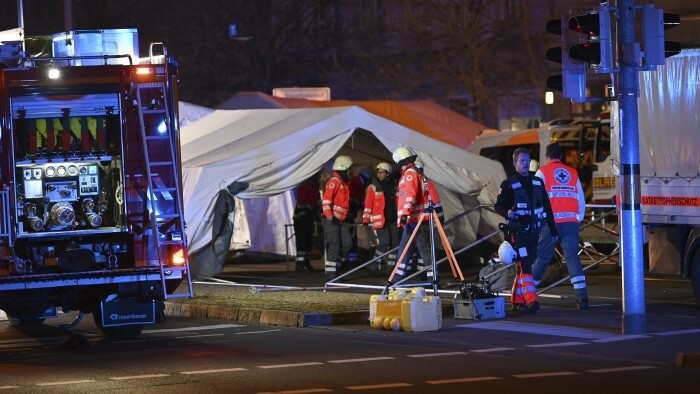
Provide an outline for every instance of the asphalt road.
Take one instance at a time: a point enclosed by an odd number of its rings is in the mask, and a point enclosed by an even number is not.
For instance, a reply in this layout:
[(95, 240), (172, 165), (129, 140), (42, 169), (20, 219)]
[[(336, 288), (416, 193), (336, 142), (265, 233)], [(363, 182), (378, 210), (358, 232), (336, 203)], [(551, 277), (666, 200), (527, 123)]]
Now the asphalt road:
[[(123, 342), (105, 342), (88, 317), (74, 329), (62, 330), (58, 327), (73, 318), (69, 315), (36, 328), (19, 331), (0, 320), (0, 388), (9, 392), (84, 392), (109, 391), (157, 393), (178, 390), (188, 392), (263, 393), (272, 392), (396, 392), (431, 393), (452, 390), (515, 390), (546, 393), (634, 392), (647, 393), (697, 392), (700, 376), (697, 366), (679, 366), (678, 355), (700, 355), (700, 311), (692, 299), (689, 282), (675, 278), (646, 278), (646, 334), (623, 336), (620, 275), (615, 267), (602, 267), (589, 275), (592, 308), (583, 312), (574, 308), (569, 286), (557, 286), (550, 295), (541, 297), (543, 308), (534, 316), (509, 313), (505, 318), (478, 321), (444, 317), (440, 330), (427, 332), (379, 331), (364, 324), (308, 327), (304, 328), (247, 324), (207, 319), (168, 318), (165, 322), (148, 328), (138, 340)], [(315, 284), (317, 274), (299, 274), (287, 271), (283, 262), (274, 267), (267, 265), (252, 270), (244, 265), (226, 268), (229, 279), (253, 283), (267, 276), (275, 283)], [(350, 283), (382, 279), (362, 277), (361, 273)], [(85, 342), (68, 340), (82, 337)]]

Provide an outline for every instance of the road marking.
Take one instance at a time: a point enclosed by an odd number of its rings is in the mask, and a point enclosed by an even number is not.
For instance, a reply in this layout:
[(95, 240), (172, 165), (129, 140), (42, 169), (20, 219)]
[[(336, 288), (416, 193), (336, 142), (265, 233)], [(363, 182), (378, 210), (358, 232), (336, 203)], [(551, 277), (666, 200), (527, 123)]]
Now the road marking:
[(485, 353), (494, 352), (507, 351), (514, 350), (514, 348), (510, 347), (498, 347), (496, 348), (479, 349), (469, 351), (471, 352), (476, 353)]
[(257, 334), (263, 333), (276, 332), (283, 331), (280, 329), (274, 329), (272, 330), (262, 330), (258, 331), (240, 332), (236, 332), (235, 335)]
[(420, 358), (425, 357), (433, 357), (448, 356), (461, 355), (465, 355), (468, 353), (466, 352), (446, 352), (444, 353), (440, 353), (422, 354), (406, 355), (406, 357)]
[(18, 386), (0, 386), (0, 390), (11, 389), (15, 389), (20, 387)]
[(185, 331), (208, 330), (234, 328), (245, 327), (245, 325), (235, 324), (218, 324), (220, 325), (215, 325), (192, 327), (186, 327), (167, 329), (163, 329), (143, 330), (142, 333), (152, 334), (153, 333), (159, 333), (176, 332)]
[(217, 373), (230, 372), (247, 371), (247, 369), (245, 368), (228, 368), (226, 369), (219, 369), (207, 370), (185, 371), (179, 373), (182, 374), (187, 375), (204, 374)]
[(574, 372), (546, 372), (544, 373), (519, 374), (513, 375), (512, 374), (513, 377), (520, 378), (535, 378), (544, 377), (565, 376), (578, 375), (578, 373)]
[(195, 335), (181, 336), (173, 337), (176, 339), (192, 338), (207, 337), (219, 336), (223, 336), (226, 334), (220, 333), (216, 334), (201, 334)]
[(96, 381), (94, 380), (75, 380), (73, 381), (62, 381), (54, 382), (38, 383), (35, 385), (40, 386), (48, 386), (61, 385), (78, 384), (89, 383), (93, 383)]
[(323, 363), (319, 362), (307, 362), (305, 363), (286, 364), (270, 365), (259, 366), (256, 368), (267, 369), (282, 368), (286, 368), (301, 367), (306, 366), (323, 365)]
[(372, 361), (391, 360), (396, 359), (393, 357), (376, 357), (372, 358), (366, 358), (350, 359), (332, 360), (327, 362), (330, 363), (336, 363), (334, 364), (347, 363), (359, 362)]
[(388, 384), (367, 385), (359, 386), (347, 386), (344, 388), (351, 390), (366, 390), (379, 389), (394, 388), (407, 387), (411, 387), (414, 385), (407, 383), (390, 383)]
[(608, 368), (603, 369), (587, 370), (587, 372), (596, 373), (604, 373), (615, 372), (630, 371), (637, 370), (652, 369), (657, 368), (654, 366), (632, 366), (628, 367), (624, 367)]
[(687, 334), (700, 333), (700, 329), (689, 329), (687, 330), (668, 331), (664, 332), (651, 333), (651, 335), (666, 336)]
[(589, 343), (583, 342), (577, 342), (573, 341), (575, 342), (566, 342), (554, 343), (544, 344), (528, 345), (524, 345), (525, 347), (536, 348), (545, 348), (556, 347), (577, 346), (582, 345), (586, 345)]
[(571, 337), (585, 339), (601, 339), (621, 336), (618, 334), (613, 334), (590, 330), (574, 328), (562, 326), (548, 325), (517, 322), (512, 322), (505, 321), (501, 322), (487, 322), (467, 324), (458, 325), (454, 327), (477, 329), (496, 330), (545, 335)]
[(462, 378), (450, 379), (438, 380), (426, 381), (426, 383), (431, 384), (443, 384), (462, 383), (475, 382), (486, 381), (499, 380), (503, 378), (491, 376), (485, 376), (483, 377)]
[(599, 343), (604, 343), (620, 341), (630, 340), (634, 339), (647, 338), (650, 336), (648, 335), (636, 334), (638, 335), (626, 335), (618, 337), (607, 338), (595, 340), (592, 342)]
[(155, 378), (168, 377), (171, 375), (165, 374), (152, 374), (148, 375), (135, 375), (131, 376), (113, 377), (108, 378), (111, 380), (116, 380), (121, 381), (125, 380), (142, 379)]
[(261, 392), (256, 394), (299, 394), (316, 393), (327, 392), (331, 392), (334, 390), (328, 389), (320, 388), (317, 388), (313, 389), (291, 390), (278, 391), (276, 392)]

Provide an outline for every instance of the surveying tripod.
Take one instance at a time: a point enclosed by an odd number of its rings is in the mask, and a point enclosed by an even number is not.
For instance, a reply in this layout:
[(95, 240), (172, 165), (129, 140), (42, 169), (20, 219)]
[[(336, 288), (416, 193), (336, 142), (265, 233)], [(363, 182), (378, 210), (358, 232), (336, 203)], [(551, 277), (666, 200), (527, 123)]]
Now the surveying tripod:
[[(460, 280), (460, 292), (464, 298), (471, 298), (466, 290), (467, 284), (460, 268), (457, 263), (455, 255), (451, 247), (434, 207), (432, 199), (428, 195), (428, 206), (420, 216), (417, 224), (404, 248), (401, 252), (392, 272), (387, 280), (384, 290), (382, 294), (386, 294), (389, 287), (393, 285), (393, 280), (400, 265), (403, 261), (411, 247), (418, 231), (425, 218), (424, 213), (428, 213), (428, 219), (430, 231), (430, 240), (431, 262), (433, 273), (431, 284), (433, 289), (433, 294), (438, 296), (438, 278), (437, 263), (435, 255), (435, 232), (432, 230), (436, 227), (447, 256), (452, 272), (454, 278)], [(424, 186), (427, 191), (427, 184), (424, 178)]]

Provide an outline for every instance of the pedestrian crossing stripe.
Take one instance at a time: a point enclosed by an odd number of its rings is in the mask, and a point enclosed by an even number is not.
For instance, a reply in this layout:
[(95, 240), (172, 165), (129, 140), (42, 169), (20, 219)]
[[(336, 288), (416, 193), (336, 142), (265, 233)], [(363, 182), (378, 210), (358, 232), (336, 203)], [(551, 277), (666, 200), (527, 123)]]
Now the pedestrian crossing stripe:
[(497, 322), (485, 322), (457, 325), (456, 327), (462, 328), (491, 330), (515, 332), (544, 335), (563, 337), (569, 337), (581, 339), (589, 339), (596, 340), (613, 338), (622, 336), (619, 334), (614, 334), (591, 330), (561, 326), (526, 323), (522, 322), (516, 322), (501, 321)]

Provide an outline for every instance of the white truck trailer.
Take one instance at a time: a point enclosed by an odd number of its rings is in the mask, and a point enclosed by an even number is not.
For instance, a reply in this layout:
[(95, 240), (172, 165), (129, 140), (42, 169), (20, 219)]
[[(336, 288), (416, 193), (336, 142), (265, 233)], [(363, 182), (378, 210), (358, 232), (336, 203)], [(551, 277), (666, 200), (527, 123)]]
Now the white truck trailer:
[[(641, 198), (643, 221), (648, 231), (649, 247), (649, 273), (681, 275), (691, 280), (696, 300), (700, 302), (700, 95), (700, 49), (688, 49), (675, 56), (667, 58), (665, 66), (659, 66), (656, 71), (639, 73), (639, 133)], [(619, 191), (620, 144), (619, 125), (617, 119), (617, 104), (613, 103), (611, 114), (611, 157), (615, 183)]]

